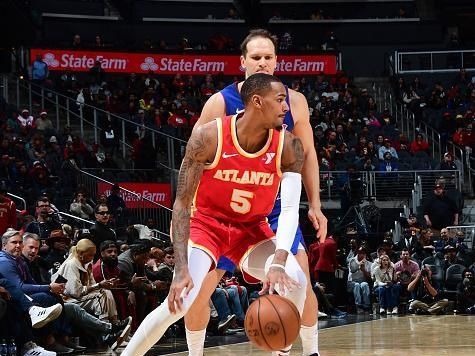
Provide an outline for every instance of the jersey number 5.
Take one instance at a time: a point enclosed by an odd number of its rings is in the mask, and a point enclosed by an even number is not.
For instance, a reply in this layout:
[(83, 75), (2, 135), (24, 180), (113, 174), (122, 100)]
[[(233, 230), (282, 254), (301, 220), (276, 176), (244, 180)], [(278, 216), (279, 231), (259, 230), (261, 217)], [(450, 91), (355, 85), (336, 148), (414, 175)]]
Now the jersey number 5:
[(244, 214), (248, 213), (251, 209), (251, 204), (250, 200), (254, 197), (253, 193), (248, 191), (236, 189), (234, 189), (232, 194), (231, 201), (230, 205), (233, 211), (238, 212), (236, 213)]

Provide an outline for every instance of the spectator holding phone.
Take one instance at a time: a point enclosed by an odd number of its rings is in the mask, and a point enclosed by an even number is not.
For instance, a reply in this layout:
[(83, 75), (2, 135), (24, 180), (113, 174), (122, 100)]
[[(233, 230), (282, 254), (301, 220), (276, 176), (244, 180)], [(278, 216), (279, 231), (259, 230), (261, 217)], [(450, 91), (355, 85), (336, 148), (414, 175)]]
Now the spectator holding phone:
[(91, 263), (96, 253), (96, 247), (92, 241), (87, 239), (81, 239), (76, 246), (72, 247), (68, 258), (61, 265), (56, 273), (52, 276), (52, 280), (56, 280), (57, 276), (61, 275), (68, 281), (65, 285), (64, 295), (66, 301), (76, 303), (89, 312), (102, 320), (108, 320), (112, 323), (118, 323), (118, 315), (115, 301), (110, 289), (115, 286), (117, 279), (114, 278), (105, 280), (97, 283), (93, 276)]

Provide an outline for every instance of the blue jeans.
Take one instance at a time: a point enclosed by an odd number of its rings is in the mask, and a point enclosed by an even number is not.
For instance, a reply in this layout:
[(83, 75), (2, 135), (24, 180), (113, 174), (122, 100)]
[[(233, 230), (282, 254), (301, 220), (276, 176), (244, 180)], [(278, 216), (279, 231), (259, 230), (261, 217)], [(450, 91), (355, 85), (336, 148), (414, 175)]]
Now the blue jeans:
[(245, 316), (243, 310), (237, 286), (233, 286), (226, 288), (229, 297), (228, 302), (233, 314), (235, 314), (238, 320), (240, 320), (244, 321)]
[(370, 290), (369, 286), (367, 282), (360, 282), (362, 283), (357, 282), (349, 281), (347, 285), (347, 288), (348, 292), (352, 292), (354, 296), (356, 306), (360, 308), (369, 309), (371, 304), (370, 303)]
[(379, 303), (381, 308), (387, 309), (391, 309), (399, 305), (399, 299), (401, 290), (401, 286), (398, 284), (394, 284), (390, 286), (378, 286), (375, 290), (379, 298)]
[(211, 299), (215, 307), (218, 314), (219, 321), (221, 321), (226, 320), (226, 319), (231, 313), (230, 307), (229, 307), (227, 299), (225, 292), (222, 288), (218, 287), (217, 287), (213, 293), (211, 297)]

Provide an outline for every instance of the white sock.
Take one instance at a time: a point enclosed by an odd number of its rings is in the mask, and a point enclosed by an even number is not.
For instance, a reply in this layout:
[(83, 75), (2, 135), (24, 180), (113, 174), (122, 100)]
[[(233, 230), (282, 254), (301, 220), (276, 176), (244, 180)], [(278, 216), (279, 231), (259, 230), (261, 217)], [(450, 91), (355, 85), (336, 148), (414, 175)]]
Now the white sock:
[(300, 335), (302, 343), (303, 350), (302, 355), (307, 356), (305, 355), (310, 355), (318, 353), (318, 321), (315, 325), (311, 326), (307, 326), (301, 325), (300, 331)]
[(203, 352), (205, 339), (206, 335), (206, 328), (202, 330), (192, 331), (185, 328), (186, 330), (186, 339), (189, 353), (187, 354), (190, 356), (203, 356)]

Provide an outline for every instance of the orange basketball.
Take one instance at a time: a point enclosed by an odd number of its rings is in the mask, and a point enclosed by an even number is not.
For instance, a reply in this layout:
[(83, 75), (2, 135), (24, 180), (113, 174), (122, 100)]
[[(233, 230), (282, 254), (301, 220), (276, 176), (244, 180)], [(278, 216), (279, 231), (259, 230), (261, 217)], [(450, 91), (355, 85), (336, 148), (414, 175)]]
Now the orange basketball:
[(265, 295), (260, 297), (249, 306), (244, 323), (246, 333), (251, 342), (260, 349), (267, 351), (276, 351), (284, 349), (293, 343), (299, 334), (300, 326), (300, 316), (297, 308), (291, 301), (278, 295)]

